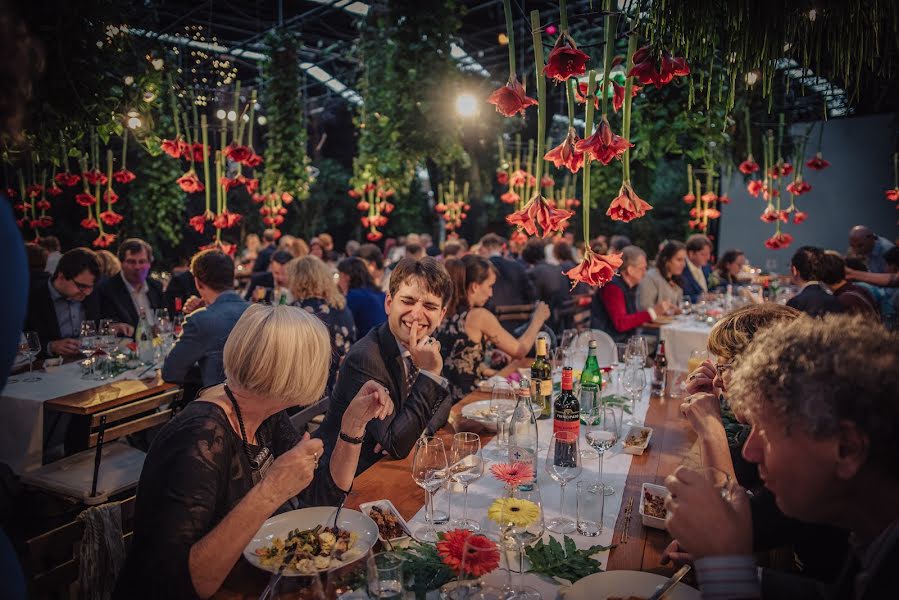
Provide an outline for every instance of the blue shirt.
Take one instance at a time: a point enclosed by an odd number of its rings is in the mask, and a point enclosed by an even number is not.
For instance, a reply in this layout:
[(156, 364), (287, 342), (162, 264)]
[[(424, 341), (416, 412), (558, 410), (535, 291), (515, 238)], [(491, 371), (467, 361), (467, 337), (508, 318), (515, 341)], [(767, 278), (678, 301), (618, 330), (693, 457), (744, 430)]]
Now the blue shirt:
[(368, 288), (355, 288), (349, 290), (346, 296), (347, 306), (352, 314), (356, 327), (357, 339), (364, 337), (368, 331), (386, 321), (386, 315), (384, 304), (386, 295), (379, 290)]
[(889, 272), (884, 256), (886, 252), (892, 248), (894, 244), (884, 237), (878, 236), (870, 254), (866, 259), (867, 266), (869, 271), (875, 273), (885, 273)]
[(84, 311), (82, 302), (68, 299), (59, 292), (53, 285), (51, 277), (47, 283), (59, 325), (60, 339), (71, 338), (76, 338), (80, 336), (81, 325), (84, 318)]

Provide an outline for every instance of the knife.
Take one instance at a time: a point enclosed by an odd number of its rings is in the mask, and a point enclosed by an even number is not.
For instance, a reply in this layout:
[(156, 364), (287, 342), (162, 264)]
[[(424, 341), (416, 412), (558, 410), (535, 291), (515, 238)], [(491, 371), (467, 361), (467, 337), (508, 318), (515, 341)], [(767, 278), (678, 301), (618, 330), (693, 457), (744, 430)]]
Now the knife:
[(684, 576), (690, 571), (691, 567), (689, 564), (685, 564), (661, 586), (656, 591), (648, 600), (660, 600), (677, 585)]

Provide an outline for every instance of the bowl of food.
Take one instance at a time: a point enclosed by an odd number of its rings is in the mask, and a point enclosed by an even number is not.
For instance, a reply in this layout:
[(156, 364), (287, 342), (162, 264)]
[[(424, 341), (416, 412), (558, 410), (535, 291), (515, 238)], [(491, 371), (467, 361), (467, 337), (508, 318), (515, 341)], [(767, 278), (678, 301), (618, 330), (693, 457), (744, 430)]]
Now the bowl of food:
[(665, 519), (667, 515), (667, 510), (664, 505), (664, 501), (669, 491), (663, 486), (656, 485), (647, 483), (643, 483), (641, 493), (641, 500), (639, 510), (642, 520), (643, 526), (666, 530)]
[(335, 507), (315, 507), (296, 510), (276, 515), (265, 521), (244, 550), (243, 555), (252, 564), (258, 568), (274, 573), (283, 572), (284, 576), (310, 576), (334, 568), (349, 564), (365, 556), (378, 538), (378, 527), (371, 518), (360, 512), (348, 509), (341, 510), (336, 527), (332, 527)]
[(394, 547), (405, 544), (412, 537), (408, 525), (394, 505), (387, 499), (360, 504), (360, 510), (374, 521), (377, 527), (380, 541)]
[(652, 428), (637, 426), (631, 426), (627, 434), (624, 439), (623, 446), (623, 452), (627, 454), (638, 455), (642, 455), (648, 446), (653, 432)]

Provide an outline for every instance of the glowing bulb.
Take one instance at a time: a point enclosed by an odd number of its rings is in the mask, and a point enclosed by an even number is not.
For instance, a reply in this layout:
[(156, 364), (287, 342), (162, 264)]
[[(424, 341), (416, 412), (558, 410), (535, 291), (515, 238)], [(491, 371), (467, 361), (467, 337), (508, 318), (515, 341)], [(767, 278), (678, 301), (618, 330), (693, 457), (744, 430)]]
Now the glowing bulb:
[(262, 126), (266, 125), (267, 121), (267, 118), (263, 115), (259, 115), (257, 119), (258, 125)]
[(156, 96), (154, 92), (149, 90), (148, 90), (144, 92), (143, 96), (143, 100), (145, 103), (149, 103), (155, 100)]
[(810, 9), (808, 13), (808, 17), (811, 22), (814, 22), (816, 19), (817, 13), (816, 9), (812, 8), (813, 9)]
[(221, 120), (224, 120), (226, 117), (226, 113), (223, 109), (219, 109), (216, 113), (216, 117)]
[(752, 86), (758, 81), (759, 75), (757, 71), (749, 71), (745, 76), (745, 80), (748, 86)]
[(465, 93), (458, 96), (455, 104), (457, 113), (461, 116), (466, 117), (470, 117), (476, 115), (478, 111), (477, 101), (473, 95)]
[(506, 33), (500, 33), (498, 36), (498, 41), (500, 45), (504, 46), (508, 45), (509, 41), (509, 39)]
[(248, 114), (244, 113), (241, 117), (242, 121), (247, 122), (248, 122), (250, 118)]
[(135, 111), (130, 111), (127, 113), (127, 117), (126, 123), (127, 127), (133, 130), (138, 129), (142, 127), (142, 121), (139, 114)]
[(232, 122), (236, 120), (237, 116), (236, 112), (233, 110), (227, 112), (227, 119)]

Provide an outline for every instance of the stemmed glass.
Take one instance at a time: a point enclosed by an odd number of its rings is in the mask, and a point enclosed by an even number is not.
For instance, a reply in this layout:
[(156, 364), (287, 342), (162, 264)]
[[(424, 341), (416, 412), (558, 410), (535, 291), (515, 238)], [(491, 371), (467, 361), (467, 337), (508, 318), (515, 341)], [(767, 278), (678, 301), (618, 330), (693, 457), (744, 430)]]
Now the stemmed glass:
[(484, 471), (484, 462), (481, 452), (480, 436), (470, 432), (461, 432), (454, 435), (451, 453), (451, 465), (449, 469), (449, 475), (452, 481), (463, 486), (463, 511), (461, 519), (455, 519), (450, 523), (455, 528), (461, 528), (479, 532), (480, 526), (477, 521), (467, 519), (467, 493), (469, 485), (481, 477)]
[(448, 467), (447, 457), (444, 444), (441, 438), (430, 436), (426, 436), (419, 439), (416, 443), (415, 454), (413, 459), (412, 474), (415, 483), (426, 491), (427, 501), (428, 525), (422, 526), (416, 531), (414, 536), (417, 540), (425, 542), (438, 542), (437, 529), (434, 523), (434, 504), (433, 495), (443, 484), (447, 477)]
[(614, 487), (603, 483), (603, 460), (605, 451), (612, 447), (618, 440), (620, 434), (619, 429), (619, 418), (613, 405), (610, 405), (601, 399), (597, 402), (595, 410), (586, 428), (585, 436), (587, 441), (598, 453), (598, 478), (595, 486), (591, 486), (591, 490), (596, 491), (602, 490), (603, 495), (611, 495), (615, 493)]
[(639, 360), (641, 366), (645, 366), (648, 355), (647, 342), (645, 337), (641, 336), (633, 336), (628, 339), (625, 357), (627, 364), (635, 360)]
[(540, 593), (532, 587), (523, 585), (523, 570), (524, 548), (542, 538), (545, 528), (541, 497), (539, 487), (535, 481), (530, 490), (517, 489), (514, 498), (507, 499), (504, 505), (500, 519), (503, 539), (516, 545), (518, 550), (519, 558), (519, 565), (517, 581), (515, 585), (511, 585), (511, 572), (505, 600), (537, 600), (541, 598)]
[(81, 323), (79, 338), (80, 350), (84, 357), (90, 361), (89, 366), (89, 372), (82, 378), (92, 378), (94, 374), (94, 368), (95, 360), (93, 356), (98, 347), (99, 340), (95, 321), (86, 320)]
[(631, 360), (627, 364), (622, 375), (622, 385), (631, 397), (632, 412), (628, 424), (635, 425), (641, 424), (636, 417), (636, 407), (637, 397), (641, 395), (646, 386), (646, 378), (643, 363), (639, 363), (635, 360)]
[[(594, 385), (581, 386), (578, 394), (580, 411), (580, 421), (582, 425), (589, 426), (595, 417), (597, 403), (601, 401), (601, 391)], [(580, 450), (580, 454), (581, 458), (593, 458), (596, 454), (589, 445), (583, 445)]]
[(494, 385), (491, 393), (490, 406), (490, 414), (495, 417), (496, 427), (496, 436), (493, 443), (495, 450), (494, 455), (497, 460), (504, 461), (508, 459), (508, 421), (514, 411), (516, 398), (513, 388), (505, 381)]
[(36, 382), (42, 379), (40, 376), (33, 373), (33, 363), (35, 359), (39, 354), (41, 350), (41, 344), (37, 332), (33, 331), (24, 331), (21, 337), (17, 352), (29, 360), (29, 372), (27, 377), (21, 379), (22, 382)]
[(547, 529), (556, 533), (565, 534), (575, 532), (576, 524), (574, 520), (564, 516), (564, 509), (565, 491), (567, 483), (577, 478), (582, 473), (581, 457), (578, 449), (579, 435), (573, 431), (558, 431), (553, 434), (547, 454), (545, 464), (545, 470), (550, 477), (559, 483), (561, 488), (561, 495), (559, 512), (561, 516), (551, 519), (546, 525)]
[(110, 367), (112, 354), (119, 343), (116, 332), (112, 325), (111, 319), (104, 319), (100, 321), (98, 332), (98, 341), (97, 345), (104, 354), (104, 365), (106, 365), (106, 369), (101, 368), (100, 379), (105, 379), (107, 375), (112, 376), (111, 368)]
[[(160, 348), (162, 356), (158, 357), (158, 359), (164, 358), (172, 347), (174, 335), (173, 332), (174, 328), (173, 324), (167, 315), (167, 312), (164, 308), (157, 312), (156, 329), (162, 341)], [(166, 311), (164, 316), (159, 314), (160, 311)]]

